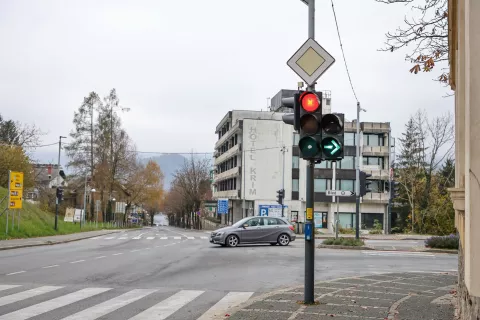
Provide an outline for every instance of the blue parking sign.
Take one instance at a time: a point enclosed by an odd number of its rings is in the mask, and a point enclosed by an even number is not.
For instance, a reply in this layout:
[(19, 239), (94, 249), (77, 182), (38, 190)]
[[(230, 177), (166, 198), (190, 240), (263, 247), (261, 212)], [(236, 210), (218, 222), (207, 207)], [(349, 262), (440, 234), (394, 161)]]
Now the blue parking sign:
[(217, 213), (220, 214), (228, 214), (229, 209), (228, 200), (229, 199), (218, 199), (217, 206)]

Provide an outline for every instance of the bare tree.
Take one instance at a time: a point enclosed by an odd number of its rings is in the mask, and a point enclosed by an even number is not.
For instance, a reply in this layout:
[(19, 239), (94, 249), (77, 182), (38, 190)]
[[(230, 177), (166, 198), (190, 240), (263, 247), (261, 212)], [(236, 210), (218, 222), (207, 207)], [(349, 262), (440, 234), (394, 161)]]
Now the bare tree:
[[(375, 0), (378, 2), (388, 4), (402, 4), (406, 7), (410, 8), (414, 16), (409, 18), (405, 17), (403, 26), (399, 27), (393, 32), (386, 33), (386, 40), (385, 47), (380, 50), (391, 52), (404, 48), (408, 51), (405, 59), (413, 64), (410, 72), (416, 74), (421, 71), (430, 72), (437, 64), (448, 61), (449, 48), (448, 45), (448, 0)], [(449, 79), (449, 73), (443, 68), (438, 80), (442, 82), (447, 83)]]

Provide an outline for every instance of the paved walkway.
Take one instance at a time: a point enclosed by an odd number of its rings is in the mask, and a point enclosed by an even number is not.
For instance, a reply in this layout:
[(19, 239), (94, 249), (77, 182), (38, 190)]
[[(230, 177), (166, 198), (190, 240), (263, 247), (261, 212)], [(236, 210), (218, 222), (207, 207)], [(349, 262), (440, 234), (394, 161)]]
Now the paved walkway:
[[(378, 235), (372, 234), (360, 234), (360, 239), (379, 240), (424, 240), (429, 239), (432, 235), (420, 235), (400, 234), (394, 234), (386, 235), (382, 234)], [(317, 239), (324, 239), (333, 238), (336, 236), (333, 234), (322, 234), (314, 236)], [(338, 237), (350, 238), (354, 238), (356, 236), (353, 234), (342, 234)]]
[(221, 319), (238, 320), (323, 320), (331, 319), (344, 320), (452, 320), (454, 316), (454, 298), (457, 275), (453, 273), (391, 273), (352, 278), (348, 278), (316, 283), (315, 292), (316, 304), (308, 306), (302, 305), (303, 295), (303, 287), (292, 288), (271, 293), (260, 296), (237, 309), (230, 315), (226, 315)]
[(3, 250), (16, 248), (37, 246), (44, 245), (49, 245), (68, 242), (100, 236), (112, 233), (118, 232), (121, 230), (101, 230), (97, 231), (92, 231), (86, 232), (76, 233), (65, 235), (61, 235), (51, 236), (32, 238), (18, 239), (4, 240), (0, 240), (0, 250)]

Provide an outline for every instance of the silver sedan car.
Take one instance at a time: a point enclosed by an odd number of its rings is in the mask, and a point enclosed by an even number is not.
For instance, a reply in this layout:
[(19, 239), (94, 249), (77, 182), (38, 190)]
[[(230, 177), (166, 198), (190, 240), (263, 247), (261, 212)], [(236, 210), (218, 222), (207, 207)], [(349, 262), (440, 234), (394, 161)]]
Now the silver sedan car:
[(248, 217), (241, 220), (231, 226), (219, 229), (211, 233), (210, 242), (214, 244), (218, 244), (224, 246), (235, 247), (240, 244), (263, 243), (269, 243), (272, 245), (276, 245), (277, 243), (282, 246), (286, 246), (297, 238), (294, 232), (294, 227), (285, 220), (281, 218), (262, 216), (260, 217)]

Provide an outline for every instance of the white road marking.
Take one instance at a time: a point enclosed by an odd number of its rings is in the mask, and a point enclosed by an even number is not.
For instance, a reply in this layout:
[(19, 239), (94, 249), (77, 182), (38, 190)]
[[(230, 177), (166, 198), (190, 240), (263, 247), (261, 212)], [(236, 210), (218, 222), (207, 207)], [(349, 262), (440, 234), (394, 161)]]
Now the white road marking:
[(97, 319), (103, 316), (127, 305), (141, 299), (158, 290), (140, 289), (136, 289), (125, 293), (121, 295), (99, 304), (74, 314), (62, 319), (63, 320), (92, 320)]
[(14, 288), (21, 286), (19, 285), (0, 285), (0, 291), (2, 291)]
[(168, 237), (162, 237), (159, 239), (164, 240), (168, 239)]
[(174, 237), (175, 240), (180, 240), (182, 238), (180, 237)]
[(148, 309), (144, 311), (129, 320), (151, 320), (149, 319), (161, 320), (165, 319), (185, 305), (192, 301), (204, 292), (204, 291), (183, 290), (164, 300)]
[(60, 266), (58, 265), (49, 265), (51, 266), (47, 266), (41, 267), (44, 269), (52, 268)]
[(135, 240), (142, 239), (140, 238), (142, 237), (138, 236), (133, 238), (131, 238)]
[(122, 255), (124, 253), (114, 253), (116, 254), (111, 254), (114, 256)]
[(199, 238), (203, 239), (208, 239), (208, 237), (207, 237), (202, 236), (202, 237)]
[(102, 237), (103, 236), (99, 236), (91, 238), (93, 240), (101, 239)]
[(72, 264), (81, 263), (79, 262), (83, 262), (86, 260), (76, 260), (78, 261), (69, 262)]
[(128, 237), (127, 237), (121, 237), (117, 239), (124, 240), (128, 239)]
[(151, 240), (155, 238), (156, 237), (147, 237), (147, 240)]
[(13, 303), (33, 297), (46, 293), (59, 289), (63, 288), (64, 287), (56, 286), (43, 286), (34, 289), (28, 290), (6, 296), (0, 298), (0, 306), (2, 306)]
[(187, 239), (192, 240), (195, 238), (193, 237), (187, 237)]
[(141, 250), (139, 249), (134, 249), (136, 250), (132, 250), (129, 252), (136, 252)]
[(253, 294), (255, 292), (229, 292), (229, 293), (208, 310), (199, 318), (196, 320), (204, 320), (215, 319), (215, 318), (225, 314), (230, 308), (236, 307), (242, 303), (246, 302)]
[(12, 275), (24, 273), (27, 271), (19, 271), (17, 272), (13, 272), (5, 275), (8, 275), (6, 276)]
[(94, 258), (95, 259), (101, 259), (107, 257), (105, 256), (101, 256)]
[(106, 237), (105, 240), (110, 240), (116, 238), (114, 237)]
[(87, 288), (53, 299), (37, 304), (0, 316), (0, 320), (23, 320), (28, 319), (47, 312), (51, 311), (76, 302), (93, 296), (111, 290), (111, 288)]
[(144, 248), (144, 250), (150, 250), (152, 248), (148, 247), (150, 248)]

